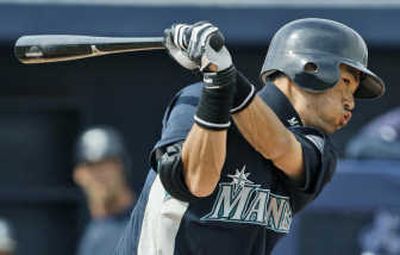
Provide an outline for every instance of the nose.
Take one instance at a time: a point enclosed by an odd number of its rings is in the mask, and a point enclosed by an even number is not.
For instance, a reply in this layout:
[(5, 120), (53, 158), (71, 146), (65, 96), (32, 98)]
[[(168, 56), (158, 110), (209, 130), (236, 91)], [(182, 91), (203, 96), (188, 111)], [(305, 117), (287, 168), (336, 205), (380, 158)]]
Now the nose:
[(355, 101), (354, 97), (355, 89), (353, 91), (353, 86), (346, 86), (344, 90), (342, 90), (343, 105), (345, 109), (346, 110), (351, 111), (354, 109), (355, 105)]
[(355, 95), (351, 94), (345, 98), (344, 102), (344, 106), (345, 110), (352, 111), (353, 111), (355, 107), (355, 103), (354, 96)]

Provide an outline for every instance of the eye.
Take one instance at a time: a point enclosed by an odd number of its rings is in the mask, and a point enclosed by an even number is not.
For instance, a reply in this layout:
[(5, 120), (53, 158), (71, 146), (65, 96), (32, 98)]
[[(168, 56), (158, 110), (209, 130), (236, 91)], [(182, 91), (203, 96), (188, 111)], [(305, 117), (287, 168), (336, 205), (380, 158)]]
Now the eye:
[(346, 85), (350, 85), (351, 82), (350, 79), (346, 78), (342, 78), (342, 79), (345, 84)]

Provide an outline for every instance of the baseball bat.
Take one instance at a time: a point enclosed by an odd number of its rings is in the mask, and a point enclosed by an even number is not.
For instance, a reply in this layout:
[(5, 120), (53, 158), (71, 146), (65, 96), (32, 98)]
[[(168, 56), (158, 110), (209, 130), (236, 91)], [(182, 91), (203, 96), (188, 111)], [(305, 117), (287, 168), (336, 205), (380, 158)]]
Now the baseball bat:
[(164, 49), (164, 37), (100, 37), (76, 35), (30, 35), (20, 37), (16, 42), (14, 50), (16, 56), (19, 61), (25, 64), (35, 64), (53, 62), (57, 62), (74, 60), (111, 54), (127, 52), (154, 50)]

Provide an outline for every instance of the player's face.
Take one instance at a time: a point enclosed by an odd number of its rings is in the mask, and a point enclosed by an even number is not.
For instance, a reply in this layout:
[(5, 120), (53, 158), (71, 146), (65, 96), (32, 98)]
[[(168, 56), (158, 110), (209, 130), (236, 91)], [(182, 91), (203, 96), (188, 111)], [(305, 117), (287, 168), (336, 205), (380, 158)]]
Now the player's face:
[(117, 160), (113, 160), (104, 160), (96, 163), (86, 164), (79, 165), (74, 172), (74, 179), (76, 183), (86, 190), (93, 191), (99, 191), (108, 193), (109, 196), (112, 196), (114, 192), (123, 182), (123, 173), (122, 164)]
[(340, 80), (334, 87), (322, 93), (318, 93), (308, 94), (311, 100), (307, 100), (309, 103), (307, 107), (311, 110), (308, 115), (308, 124), (321, 129), (328, 133), (332, 133), (342, 128), (348, 124), (352, 116), (352, 112), (355, 106), (354, 98), (354, 94), (359, 85), (359, 72), (341, 64), (340, 69)]

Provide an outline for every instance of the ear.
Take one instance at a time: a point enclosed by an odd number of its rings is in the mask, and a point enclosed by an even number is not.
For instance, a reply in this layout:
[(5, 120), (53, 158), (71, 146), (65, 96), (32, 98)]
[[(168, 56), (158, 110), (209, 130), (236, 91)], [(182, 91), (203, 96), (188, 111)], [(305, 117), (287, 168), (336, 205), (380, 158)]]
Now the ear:
[(290, 99), (291, 99), (298, 90), (301, 90), (301, 88), (287, 76), (282, 76), (274, 81), (275, 86), (284, 94)]
[(78, 166), (73, 169), (73, 176), (72, 176), (75, 183), (79, 185), (82, 185), (84, 181), (86, 173), (84, 167), (80, 166)]

